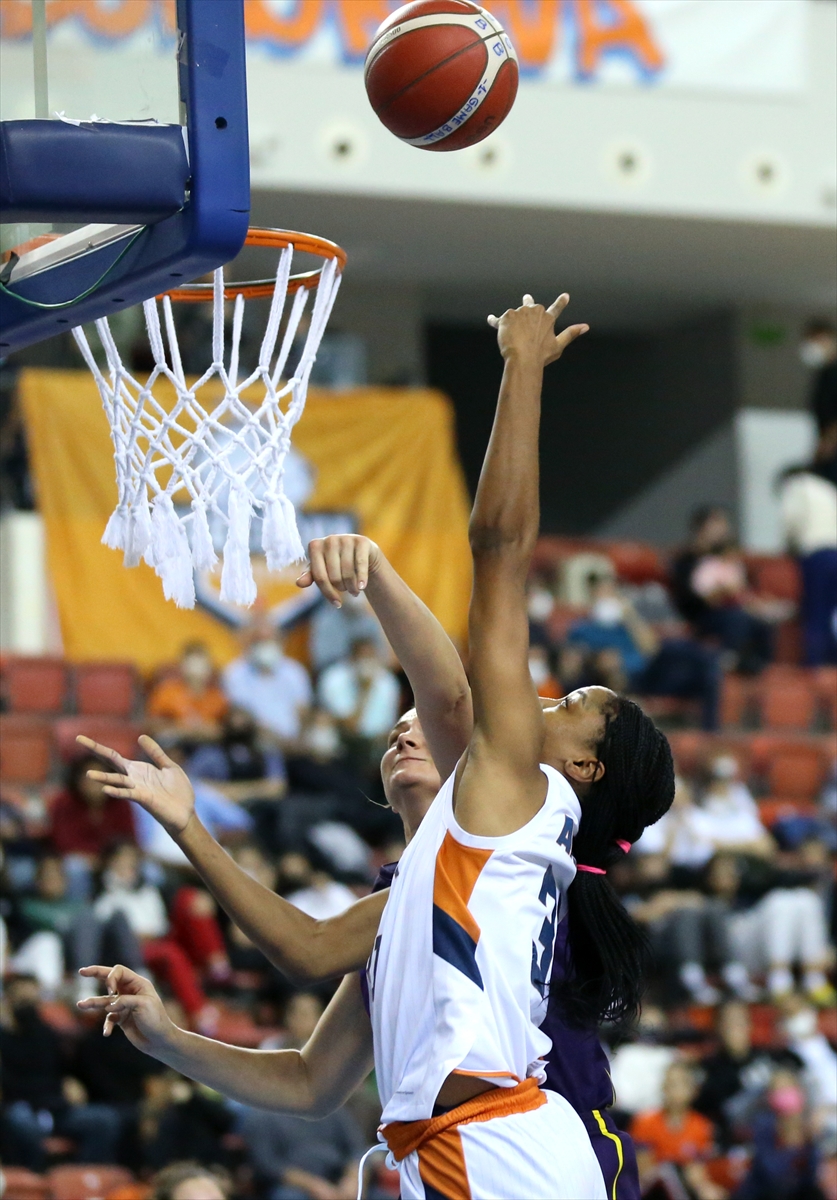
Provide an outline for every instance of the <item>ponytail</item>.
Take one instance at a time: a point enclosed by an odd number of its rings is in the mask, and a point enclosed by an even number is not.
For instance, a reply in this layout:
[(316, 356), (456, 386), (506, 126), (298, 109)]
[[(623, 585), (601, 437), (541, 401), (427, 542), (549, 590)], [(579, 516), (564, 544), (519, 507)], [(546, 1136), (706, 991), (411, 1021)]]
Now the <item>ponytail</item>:
[(579, 870), (567, 893), (568, 951), (570, 956), (565, 981), (558, 994), (550, 999), (572, 1023), (589, 1025), (604, 1021), (629, 1022), (637, 1016), (650, 957), (647, 939), (625, 909), (607, 878), (607, 869), (621, 859), (647, 826), (654, 823), (669, 809), (674, 793), (674, 767), (668, 740), (634, 702), (620, 697), (617, 711), (607, 717), (604, 737), (596, 752), (605, 769), (583, 800), (581, 820), (574, 844), (575, 857), (587, 870)]

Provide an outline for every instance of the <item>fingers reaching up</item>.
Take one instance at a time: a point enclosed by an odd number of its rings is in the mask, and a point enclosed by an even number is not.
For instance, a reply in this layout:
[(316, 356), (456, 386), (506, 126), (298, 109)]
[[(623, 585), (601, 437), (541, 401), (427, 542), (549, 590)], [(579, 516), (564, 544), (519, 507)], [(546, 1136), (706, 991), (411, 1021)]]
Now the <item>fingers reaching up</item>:
[(331, 535), (325, 538), (313, 540), (309, 546), (309, 564), (297, 580), (297, 586), (304, 588), (316, 584), (325, 598), (336, 607), (342, 607), (341, 592), (357, 596), (366, 589), (378, 549), (368, 538), (358, 535)]

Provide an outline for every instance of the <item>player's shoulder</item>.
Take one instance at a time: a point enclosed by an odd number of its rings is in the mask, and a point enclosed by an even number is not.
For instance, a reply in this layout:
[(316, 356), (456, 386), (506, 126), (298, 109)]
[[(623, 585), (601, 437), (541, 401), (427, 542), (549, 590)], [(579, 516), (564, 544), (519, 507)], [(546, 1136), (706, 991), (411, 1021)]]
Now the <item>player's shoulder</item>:
[(551, 809), (565, 813), (571, 816), (577, 828), (581, 815), (581, 808), (579, 799), (569, 781), (556, 768), (541, 762), (540, 766), (548, 781), (547, 797), (545, 802)]

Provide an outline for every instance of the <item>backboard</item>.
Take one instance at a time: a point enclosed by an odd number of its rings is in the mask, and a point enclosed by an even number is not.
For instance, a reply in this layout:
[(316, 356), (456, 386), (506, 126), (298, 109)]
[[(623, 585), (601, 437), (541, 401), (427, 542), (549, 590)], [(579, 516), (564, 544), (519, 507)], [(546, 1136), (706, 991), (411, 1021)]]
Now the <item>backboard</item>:
[[(126, 52), (119, 56), (118, 73), (72, 71), (73, 23), (91, 19), (130, 22), (142, 4), (78, 5), (69, 0), (5, 0), (0, 6), (0, 309), (0, 357), (76, 325), (121, 310), (166, 289), (203, 275), (236, 257), (248, 229), (250, 201), (243, 0), (156, 0), (155, 20), (126, 31)], [(50, 58), (65, 57), (62, 71), (50, 73)]]

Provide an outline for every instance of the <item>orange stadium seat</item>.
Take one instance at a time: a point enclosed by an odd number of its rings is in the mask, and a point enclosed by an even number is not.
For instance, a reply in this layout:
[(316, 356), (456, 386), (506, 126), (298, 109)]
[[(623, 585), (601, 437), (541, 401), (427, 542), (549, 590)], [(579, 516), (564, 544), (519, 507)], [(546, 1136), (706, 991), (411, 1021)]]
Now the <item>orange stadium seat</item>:
[(0, 717), (0, 781), (11, 784), (36, 785), (44, 783), (49, 775), (51, 763), (52, 731), (48, 722), (36, 716), (20, 714), (6, 714)]
[(697, 730), (678, 730), (667, 733), (678, 772), (688, 776), (692, 775), (700, 766), (711, 739), (709, 735)]
[(789, 674), (785, 676), (774, 675), (759, 684), (758, 691), (761, 720), (763, 726), (772, 729), (782, 729), (807, 730), (811, 728), (816, 711), (817, 699), (813, 680), (806, 674)]
[(822, 715), (830, 729), (837, 727), (837, 666), (822, 666), (813, 670), (814, 685)]
[(780, 751), (771, 758), (767, 773), (770, 795), (808, 801), (816, 799), (823, 782), (825, 762), (819, 747), (802, 745), (795, 748)]
[(10, 711), (17, 713), (59, 714), (65, 710), (68, 674), (65, 662), (61, 658), (15, 656), (8, 659), (4, 668), (4, 688)]
[(746, 555), (746, 563), (751, 582), (755, 591), (763, 595), (779, 599), (784, 599), (799, 603), (801, 596), (801, 579), (799, 567), (795, 559), (789, 556), (757, 555)]
[(48, 1181), (44, 1178), (22, 1167), (4, 1166), (2, 1172), (4, 1188), (3, 1193), (3, 1200), (49, 1200), (50, 1192)]
[(721, 694), (721, 722), (723, 727), (744, 725), (751, 712), (754, 699), (754, 688), (752, 679), (735, 674), (726, 674), (723, 679)]
[(659, 552), (650, 544), (631, 541), (617, 541), (602, 543), (599, 548), (610, 557), (614, 564), (619, 579), (627, 583), (640, 584), (650, 582), (665, 582), (668, 577), (667, 567)]
[(55, 1167), (47, 1174), (51, 1193), (51, 1200), (105, 1200), (110, 1193), (133, 1182), (133, 1175), (122, 1166), (96, 1165), (64, 1165)]
[(53, 725), (55, 742), (58, 752), (65, 761), (71, 760), (82, 751), (75, 740), (79, 734), (83, 734), (116, 750), (125, 757), (135, 758), (139, 752), (136, 739), (142, 731), (140, 727), (128, 721), (97, 716), (73, 716), (60, 718)]
[(126, 662), (88, 663), (75, 666), (74, 675), (76, 712), (86, 715), (106, 715), (114, 717), (129, 717), (134, 713), (137, 697), (137, 673), (133, 664)]
[(782, 797), (768, 797), (758, 802), (759, 817), (763, 825), (770, 829), (780, 820), (796, 817), (817, 817), (817, 806), (805, 801)]

